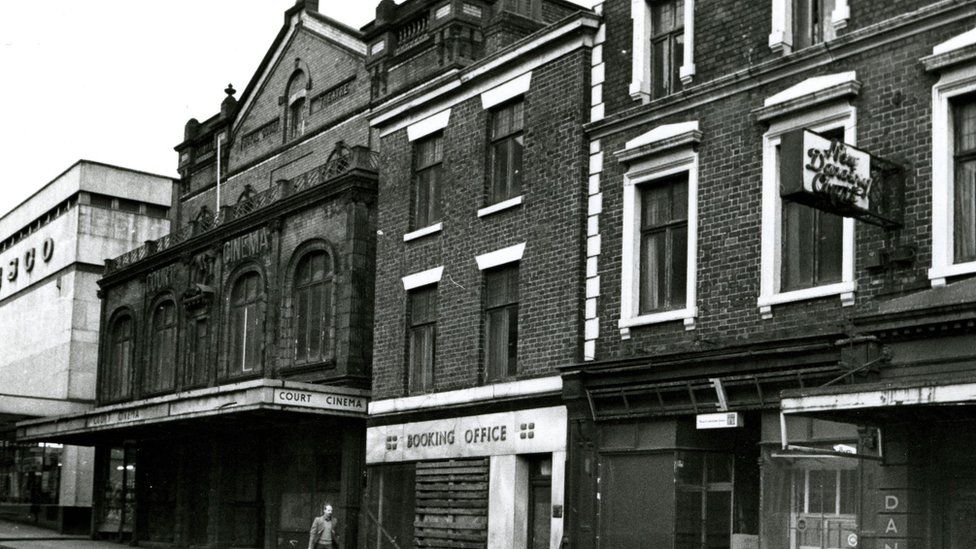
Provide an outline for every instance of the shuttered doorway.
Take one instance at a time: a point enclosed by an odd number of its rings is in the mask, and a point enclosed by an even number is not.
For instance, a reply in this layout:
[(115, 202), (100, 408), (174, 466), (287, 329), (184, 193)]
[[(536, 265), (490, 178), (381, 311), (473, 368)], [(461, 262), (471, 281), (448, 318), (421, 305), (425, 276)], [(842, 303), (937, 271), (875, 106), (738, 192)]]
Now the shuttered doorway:
[(416, 464), (416, 512), (415, 529), (416, 547), (421, 548), (486, 549), (488, 512), (489, 463), (487, 458), (421, 462)]

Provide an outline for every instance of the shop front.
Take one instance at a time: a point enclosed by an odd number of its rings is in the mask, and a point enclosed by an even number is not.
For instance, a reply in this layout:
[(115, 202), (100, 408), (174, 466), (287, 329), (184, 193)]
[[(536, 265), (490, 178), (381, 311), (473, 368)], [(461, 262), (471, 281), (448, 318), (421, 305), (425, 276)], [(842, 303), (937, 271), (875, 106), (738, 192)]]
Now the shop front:
[(94, 409), (86, 414), (26, 422), (18, 425), (18, 438), (30, 441), (60, 441), (96, 446), (95, 499), (92, 528), (98, 537), (169, 546), (228, 547), (278, 549), (307, 546), (309, 525), (326, 503), (332, 504), (339, 522), (343, 547), (355, 547), (361, 493), (363, 432), (368, 401), (368, 391), (284, 381), (257, 380)]
[[(820, 337), (719, 352), (657, 357), (653, 368), (640, 361), (582, 364), (565, 369), (563, 395), (568, 410), (569, 458), (567, 469), (567, 537), (572, 547), (583, 549), (847, 549), (859, 546), (859, 489), (868, 459), (856, 452), (868, 442), (857, 426), (806, 417), (780, 419), (780, 391), (824, 385), (849, 375), (837, 366), (841, 353), (832, 341)], [(794, 448), (783, 449), (783, 431), (788, 434)]]
[[(786, 392), (782, 402), (782, 413), (787, 422), (824, 420), (799, 418), (824, 418), (844, 424), (849, 432), (860, 434), (857, 448), (840, 449), (859, 459), (844, 460), (835, 456), (819, 456), (819, 462), (855, 462), (851, 465), (858, 474), (850, 495), (839, 489), (842, 501), (852, 501), (850, 517), (857, 522), (858, 543), (839, 546), (892, 548), (921, 547), (956, 549), (971, 547), (976, 543), (976, 476), (972, 465), (976, 457), (976, 383), (970, 374), (923, 379), (903, 379), (856, 385)], [(796, 443), (787, 436), (781, 446), (792, 447)]]
[[(369, 548), (447, 547), (505, 547), (515, 549), (558, 549), (563, 540), (564, 484), (566, 457), (566, 409), (562, 406), (548, 407), (376, 426), (367, 429), (367, 457), (368, 478), (365, 502), (366, 516), (364, 537)], [(456, 545), (442, 545), (449, 541)]]

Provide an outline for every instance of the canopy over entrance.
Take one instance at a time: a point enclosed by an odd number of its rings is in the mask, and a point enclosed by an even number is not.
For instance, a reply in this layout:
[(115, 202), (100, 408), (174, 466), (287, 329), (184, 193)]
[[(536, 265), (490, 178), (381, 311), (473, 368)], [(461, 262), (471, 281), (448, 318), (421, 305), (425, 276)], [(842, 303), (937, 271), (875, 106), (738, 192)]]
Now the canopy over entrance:
[(231, 427), (228, 423), (279, 423), (292, 425), (319, 416), (339, 416), (366, 419), (370, 391), (365, 390), (265, 379), (260, 379), (96, 408), (81, 413), (26, 421), (17, 424), (16, 436), (19, 441), (44, 441), (80, 445), (90, 445), (128, 439), (137, 439), (142, 435), (175, 428), (184, 431), (197, 427), (208, 429), (218, 424)]

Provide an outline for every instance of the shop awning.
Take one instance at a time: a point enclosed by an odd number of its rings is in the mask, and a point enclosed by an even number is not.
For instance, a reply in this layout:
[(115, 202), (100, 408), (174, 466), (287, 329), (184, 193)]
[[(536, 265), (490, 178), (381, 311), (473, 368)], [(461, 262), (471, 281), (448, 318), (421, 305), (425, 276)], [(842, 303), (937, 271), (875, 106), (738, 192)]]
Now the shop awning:
[(891, 416), (902, 408), (933, 407), (976, 405), (976, 377), (969, 376), (964, 378), (930, 380), (922, 379), (910, 379), (870, 384), (846, 385), (800, 390), (787, 390), (782, 393), (781, 412), (788, 414), (828, 415), (843, 414), (874, 415), (880, 417)]
[(16, 431), (16, 439), (27, 442), (47, 441), (86, 445), (139, 433), (152, 433), (154, 427), (178, 426), (183, 427), (219, 421), (266, 422), (280, 420), (290, 421), (303, 416), (336, 416), (366, 419), (370, 393), (366, 390), (266, 379), (260, 379), (179, 393), (97, 408), (80, 413), (19, 422)]

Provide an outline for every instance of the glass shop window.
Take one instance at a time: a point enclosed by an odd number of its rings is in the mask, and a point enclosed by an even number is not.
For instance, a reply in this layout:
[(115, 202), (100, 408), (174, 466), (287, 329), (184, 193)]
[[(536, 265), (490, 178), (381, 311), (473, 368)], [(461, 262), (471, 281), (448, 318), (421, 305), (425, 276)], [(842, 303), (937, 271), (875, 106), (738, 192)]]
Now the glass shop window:
[(675, 531), (675, 549), (708, 549), (729, 548), (732, 530), (733, 456), (726, 454), (691, 452), (678, 452), (675, 461), (676, 510)]
[(765, 546), (795, 549), (851, 549), (850, 542), (858, 532), (857, 501), (859, 490), (858, 459), (842, 457), (790, 458), (773, 457), (765, 460), (764, 489), (763, 535)]

